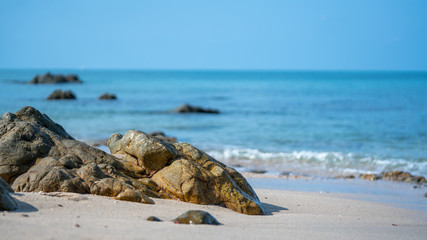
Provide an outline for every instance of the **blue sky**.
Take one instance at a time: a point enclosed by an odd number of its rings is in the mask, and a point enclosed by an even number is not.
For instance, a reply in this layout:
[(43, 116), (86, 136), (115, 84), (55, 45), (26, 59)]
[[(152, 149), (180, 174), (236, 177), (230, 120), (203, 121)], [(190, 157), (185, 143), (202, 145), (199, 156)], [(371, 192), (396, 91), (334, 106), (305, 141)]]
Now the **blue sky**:
[(308, 0), (254, 1), (248, 0), (218, 1), (198, 0), (191, 1), (181, 0), (136, 1), (124, 0), (119, 1), (45, 0), (0, 0), (0, 68), (71, 68), (134, 69), (258, 69), (295, 70), (427, 70), (427, 0)]

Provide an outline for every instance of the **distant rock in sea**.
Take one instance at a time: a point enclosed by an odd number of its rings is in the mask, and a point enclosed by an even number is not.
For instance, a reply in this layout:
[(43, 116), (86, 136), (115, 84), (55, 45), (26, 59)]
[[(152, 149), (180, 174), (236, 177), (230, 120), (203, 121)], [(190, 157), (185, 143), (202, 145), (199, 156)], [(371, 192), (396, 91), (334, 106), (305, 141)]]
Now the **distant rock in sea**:
[(56, 90), (55, 91), (51, 93), (47, 99), (50, 100), (55, 100), (72, 99), (76, 99), (76, 97), (74, 93), (69, 90), (68, 91)]
[(214, 114), (218, 114), (220, 113), (219, 110), (213, 109), (207, 109), (200, 107), (196, 106), (192, 106), (188, 104), (184, 104), (173, 111), (173, 112), (180, 113), (205, 113)]
[(50, 73), (47, 73), (43, 75), (37, 75), (28, 83), (33, 84), (50, 84), (69, 83), (82, 83), (82, 80), (76, 75), (63, 75), (57, 74), (59, 75), (54, 75)]
[(101, 95), (97, 98), (100, 100), (115, 100), (117, 99), (116, 95), (108, 93), (105, 93)]
[(21, 109), (15, 113), (5, 113), (0, 119), (0, 175), (15, 191), (34, 192), (64, 192), (87, 193), (112, 197), (118, 200), (146, 203), (154, 203), (151, 197), (177, 200), (199, 204), (213, 204), (223, 206), (240, 213), (252, 215), (260, 215), (264, 214), (261, 202), (252, 188), (243, 176), (235, 170), (216, 160), (202, 151), (186, 143), (173, 143), (164, 138), (151, 136), (140, 131), (130, 130), (123, 135), (119, 134), (113, 134), (107, 143), (112, 155), (76, 140), (66, 132), (64, 128), (36, 109), (28, 106)]

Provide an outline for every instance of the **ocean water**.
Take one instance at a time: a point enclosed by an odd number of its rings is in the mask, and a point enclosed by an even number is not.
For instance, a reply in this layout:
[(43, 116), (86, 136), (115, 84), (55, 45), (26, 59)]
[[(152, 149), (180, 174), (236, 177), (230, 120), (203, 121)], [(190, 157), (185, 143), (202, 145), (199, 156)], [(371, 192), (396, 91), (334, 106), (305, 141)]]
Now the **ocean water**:
[[(40, 85), (23, 84), (38, 74), (44, 74), (48, 70), (0, 70), (0, 113), (15, 112), (24, 106), (30, 105), (49, 115), (51, 119), (62, 125), (71, 135), (80, 140), (91, 142), (106, 139), (113, 133), (124, 133), (128, 130), (135, 129), (147, 132), (164, 131), (167, 135), (177, 137), (180, 142), (188, 142), (226, 163), (235, 166), (240, 170), (263, 170), (276, 174), (289, 171), (319, 175), (371, 173), (393, 170), (405, 170), (417, 175), (427, 176), (427, 72), (333, 72), (259, 71), (181, 71), (65, 70), (51, 71), (56, 74), (78, 74), (84, 84)], [(185, 103), (221, 110), (221, 114), (177, 114), (170, 111)], [(56, 89), (71, 90), (76, 94), (78, 100), (47, 101), (47, 96)], [(104, 92), (115, 93), (118, 101), (101, 101), (96, 98)]]

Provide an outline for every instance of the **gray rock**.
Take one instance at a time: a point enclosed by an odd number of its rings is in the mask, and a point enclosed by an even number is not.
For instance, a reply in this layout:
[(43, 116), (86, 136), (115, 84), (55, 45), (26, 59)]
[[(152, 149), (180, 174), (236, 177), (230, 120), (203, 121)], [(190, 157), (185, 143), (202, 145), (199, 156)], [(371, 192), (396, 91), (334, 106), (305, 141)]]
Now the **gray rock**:
[(174, 112), (179, 113), (205, 113), (214, 114), (218, 114), (220, 113), (219, 110), (213, 109), (207, 109), (195, 106), (192, 106), (188, 104), (185, 104), (181, 106), (174, 110)]
[(69, 90), (68, 91), (64, 91), (57, 89), (59, 90), (56, 90), (49, 95), (47, 99), (50, 100), (59, 100), (68, 99), (72, 100), (76, 99), (76, 97), (74, 93)]
[(54, 75), (50, 73), (47, 73), (43, 75), (37, 75), (28, 83), (33, 84), (49, 84), (68, 83), (82, 83), (82, 82), (77, 75)]
[(17, 204), (16, 200), (9, 194), (13, 191), (5, 181), (1, 178), (0, 179), (0, 211), (5, 211), (3, 210), (9, 211), (14, 210), (17, 208)]
[(173, 222), (179, 224), (205, 224), (216, 225), (220, 225), (216, 218), (215, 218), (209, 213), (204, 211), (198, 210), (190, 210), (173, 220)]
[(105, 93), (101, 95), (97, 98), (100, 100), (115, 100), (117, 99), (116, 95), (107, 93)]

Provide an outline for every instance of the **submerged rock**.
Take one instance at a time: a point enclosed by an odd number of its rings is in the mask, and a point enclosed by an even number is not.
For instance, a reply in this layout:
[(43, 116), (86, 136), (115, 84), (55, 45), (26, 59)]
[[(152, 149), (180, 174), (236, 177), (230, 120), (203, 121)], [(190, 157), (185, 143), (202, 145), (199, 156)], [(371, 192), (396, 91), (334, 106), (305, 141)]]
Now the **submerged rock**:
[(218, 114), (220, 113), (219, 110), (213, 109), (207, 109), (195, 106), (192, 106), (188, 104), (185, 104), (181, 106), (174, 110), (174, 112), (179, 113), (203, 113)]
[(70, 99), (76, 99), (76, 97), (74, 93), (69, 90), (68, 91), (56, 90), (50, 94), (47, 99), (49, 100), (53, 100)]
[(105, 93), (101, 95), (97, 98), (100, 100), (115, 100), (117, 99), (116, 95), (107, 93)]
[(209, 213), (204, 211), (196, 210), (190, 210), (173, 220), (175, 222), (173, 223), (184, 224), (205, 224), (216, 225), (220, 225), (220, 223)]
[(17, 203), (15, 199), (9, 194), (14, 192), (13, 191), (7, 183), (1, 178), (0, 179), (0, 211), (4, 211), (4, 210), (8, 211), (15, 210), (17, 207)]
[(233, 169), (214, 159), (205, 153), (187, 143), (173, 143), (161, 138), (150, 136), (142, 132), (133, 130), (129, 131), (124, 135), (114, 134), (109, 139), (107, 144), (114, 156), (76, 140), (67, 133), (62, 127), (54, 122), (46, 115), (31, 107), (25, 107), (15, 113), (6, 113), (0, 120), (0, 176), (10, 184), (15, 191), (71, 192), (82, 193), (88, 193), (113, 197), (120, 200), (148, 203), (153, 203), (150, 197), (180, 200), (193, 203), (204, 204), (217, 204), (245, 214), (264, 214), (261, 204), (256, 194), (243, 176)]
[(77, 75), (63, 75), (57, 74), (59, 75), (54, 75), (50, 73), (47, 73), (43, 75), (37, 75), (28, 83), (33, 84), (49, 84), (68, 83), (82, 83), (82, 82)]

